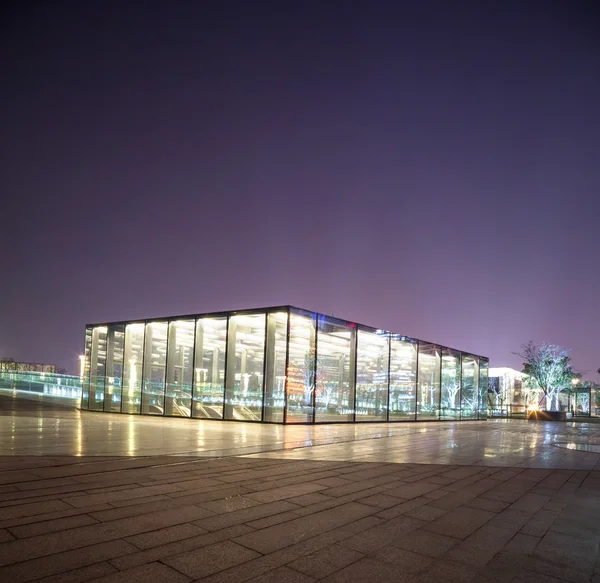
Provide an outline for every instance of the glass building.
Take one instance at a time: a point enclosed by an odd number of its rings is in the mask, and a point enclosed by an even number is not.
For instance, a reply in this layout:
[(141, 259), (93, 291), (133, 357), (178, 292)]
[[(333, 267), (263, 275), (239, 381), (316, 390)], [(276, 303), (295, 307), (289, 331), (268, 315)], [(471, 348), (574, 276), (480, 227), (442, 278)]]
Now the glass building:
[(447, 347), (289, 306), (94, 325), (86, 326), (84, 355), (82, 359), (82, 410), (192, 418), (280, 423), (383, 422), (486, 419), (487, 413), (488, 359)]

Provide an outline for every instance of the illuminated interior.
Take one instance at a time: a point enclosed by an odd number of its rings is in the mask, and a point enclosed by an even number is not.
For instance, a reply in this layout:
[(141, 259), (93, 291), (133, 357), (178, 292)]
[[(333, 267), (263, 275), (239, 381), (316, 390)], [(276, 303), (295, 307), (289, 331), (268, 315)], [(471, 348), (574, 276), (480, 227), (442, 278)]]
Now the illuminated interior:
[(282, 423), (384, 422), (484, 419), (487, 413), (488, 360), (483, 357), (332, 317), (288, 306), (263, 309), (86, 326), (84, 354), (80, 363), (83, 380), (82, 408), (91, 411), (204, 419)]

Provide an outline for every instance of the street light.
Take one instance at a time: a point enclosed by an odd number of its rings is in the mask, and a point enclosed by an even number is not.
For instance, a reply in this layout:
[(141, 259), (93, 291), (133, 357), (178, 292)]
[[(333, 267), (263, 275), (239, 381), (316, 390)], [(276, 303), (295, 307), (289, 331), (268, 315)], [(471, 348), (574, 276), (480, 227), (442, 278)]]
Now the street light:
[[(580, 381), (581, 380), (577, 377), (573, 377), (571, 380), (572, 385), (575, 392), (574, 399), (575, 401), (576, 395), (576, 390), (577, 386)], [(571, 405), (571, 412), (574, 417), (574, 407), (575, 406)]]

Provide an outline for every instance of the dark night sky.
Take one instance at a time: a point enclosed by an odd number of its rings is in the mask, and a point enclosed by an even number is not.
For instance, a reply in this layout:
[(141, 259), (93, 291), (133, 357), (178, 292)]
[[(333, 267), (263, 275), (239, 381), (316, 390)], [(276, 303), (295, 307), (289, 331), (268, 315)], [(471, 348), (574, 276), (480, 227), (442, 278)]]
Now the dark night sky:
[(85, 323), (289, 303), (489, 356), (493, 366), (520, 364), (513, 352), (529, 339), (570, 346), (576, 368), (593, 372), (600, 364), (600, 11), (595, 1), (349, 2), (345, 1), (51, 2), (20, 0), (2, 7), (0, 38), (1, 255), (0, 354), (18, 359), (52, 362), (76, 371)]

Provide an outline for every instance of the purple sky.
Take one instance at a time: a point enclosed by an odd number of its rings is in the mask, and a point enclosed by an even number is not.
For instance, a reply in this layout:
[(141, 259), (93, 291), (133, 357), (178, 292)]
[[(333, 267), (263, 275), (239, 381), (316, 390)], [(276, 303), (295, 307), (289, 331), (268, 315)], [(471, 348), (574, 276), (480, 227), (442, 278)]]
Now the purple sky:
[(82, 348), (85, 323), (289, 303), (488, 356), (492, 366), (520, 366), (514, 352), (528, 339), (570, 346), (574, 365), (594, 381), (600, 360), (600, 9), (595, 1), (470, 2), (224, 1), (180, 2), (16, 2), (2, 8), (0, 121), (2, 216), (0, 235), (0, 356), (56, 363), (74, 371)]

